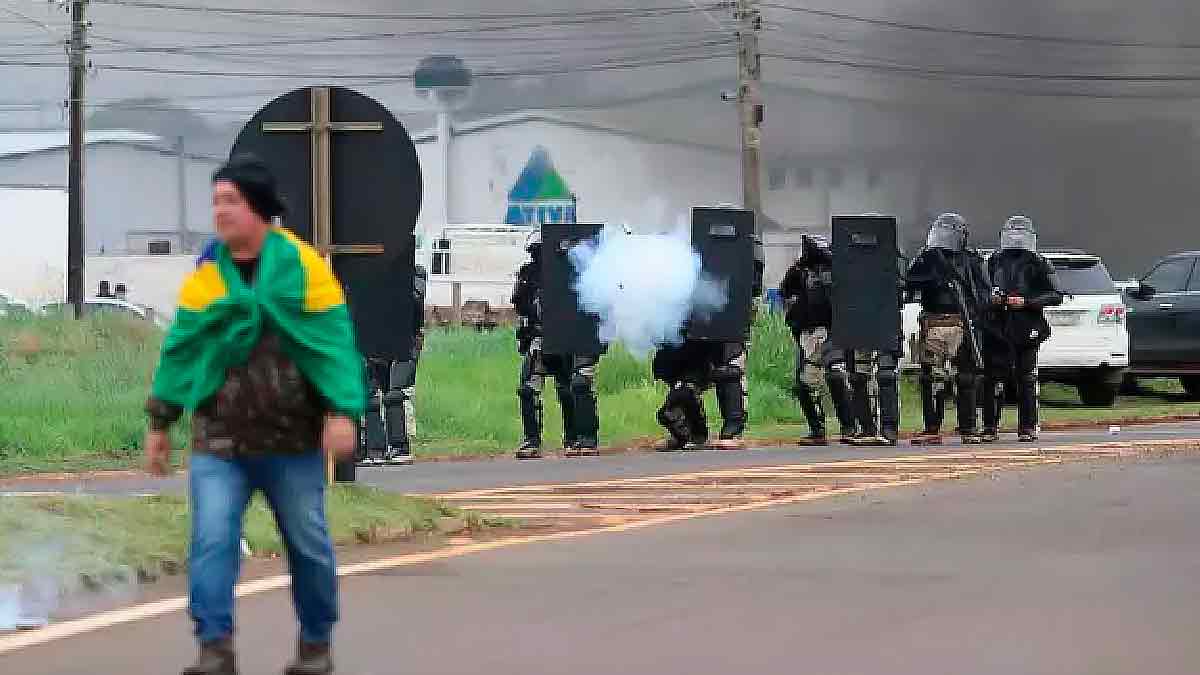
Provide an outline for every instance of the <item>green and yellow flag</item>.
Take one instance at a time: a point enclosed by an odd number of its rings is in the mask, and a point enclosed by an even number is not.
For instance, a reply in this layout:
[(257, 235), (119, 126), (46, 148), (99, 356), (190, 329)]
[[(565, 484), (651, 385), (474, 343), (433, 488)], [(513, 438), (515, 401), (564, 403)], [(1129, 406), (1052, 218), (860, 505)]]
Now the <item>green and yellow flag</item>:
[(366, 407), (366, 392), (363, 360), (359, 352), (344, 294), (329, 265), (316, 250), (285, 229), (277, 227), (270, 231), (261, 252), (254, 284), (244, 283), (227, 246), (216, 241), (208, 246), (182, 287), (175, 319), (163, 345), (153, 387), (154, 397), (192, 411), (215, 395), (224, 383), (228, 369), (246, 363), (266, 328), (279, 336), (286, 354), (327, 402), (332, 412), (360, 418)]

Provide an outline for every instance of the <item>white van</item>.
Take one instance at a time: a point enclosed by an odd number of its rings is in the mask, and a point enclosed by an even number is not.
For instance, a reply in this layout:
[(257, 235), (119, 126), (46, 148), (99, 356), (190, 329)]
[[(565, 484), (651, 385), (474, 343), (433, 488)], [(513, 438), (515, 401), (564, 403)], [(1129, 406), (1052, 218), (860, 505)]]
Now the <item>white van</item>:
[[(1089, 406), (1111, 406), (1115, 401), (1129, 363), (1129, 335), (1126, 324), (1126, 305), (1100, 257), (1077, 250), (1046, 250), (1040, 252), (1056, 269), (1061, 290), (1066, 294), (1063, 305), (1046, 309), (1046, 317), (1052, 331), (1051, 337), (1042, 346), (1039, 356), (1039, 376), (1041, 381), (1062, 383), (1077, 387), (1082, 403)], [(917, 367), (913, 359), (917, 342), (919, 305), (910, 302), (903, 310), (905, 368)]]

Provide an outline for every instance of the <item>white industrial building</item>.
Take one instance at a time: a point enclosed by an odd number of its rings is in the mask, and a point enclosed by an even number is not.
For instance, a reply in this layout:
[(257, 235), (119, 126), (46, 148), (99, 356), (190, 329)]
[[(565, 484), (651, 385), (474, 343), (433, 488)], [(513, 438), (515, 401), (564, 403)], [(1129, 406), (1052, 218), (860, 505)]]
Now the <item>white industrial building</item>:
[[(505, 305), (531, 222), (554, 218), (550, 209), (570, 207), (577, 222), (624, 224), (639, 232), (660, 231), (686, 224), (691, 206), (740, 202), (740, 161), (737, 152), (722, 147), (661, 139), (611, 126), (543, 112), (524, 112), (453, 125), (447, 149), (434, 131), (412, 133), (424, 174), (425, 195), (418, 225), (419, 259), (431, 271), (430, 304), (450, 305), (453, 283), (459, 283), (463, 300), (477, 299)], [(188, 267), (187, 258), (211, 232), (209, 180), (221, 156), (191, 154), (155, 135), (131, 131), (94, 131), (87, 133), (86, 213), (89, 284), (100, 278), (127, 283), (131, 298), (167, 313), (173, 311), (174, 289)], [(894, 206), (888, 177), (849, 167), (806, 172), (794, 167), (785, 171), (763, 170), (767, 213), (768, 281), (776, 283), (790, 259), (799, 232), (828, 229), (828, 215), (838, 209), (887, 211)], [(0, 185), (64, 188), (67, 169), (66, 132), (0, 133)], [(571, 199), (534, 199), (515, 207), (518, 183), (532, 174), (535, 181), (546, 179)], [(512, 208), (531, 208), (535, 210), (521, 222), (512, 222)]]
[[(88, 255), (163, 254), (193, 251), (198, 243), (211, 236), (210, 214), (211, 194), (209, 186), (211, 174), (221, 161), (221, 157), (186, 153), (177, 142), (171, 143), (155, 135), (125, 130), (97, 130), (86, 133), (85, 196), (85, 245)], [(0, 133), (0, 187), (66, 188), (68, 172), (68, 135), (66, 131), (27, 131)], [(20, 246), (20, 234), (7, 240)]]
[[(514, 193), (531, 168), (558, 174), (551, 182), (567, 187), (567, 193), (531, 203), (542, 205), (568, 196), (574, 200), (574, 218), (579, 222), (626, 225), (640, 232), (664, 231), (688, 223), (691, 206), (741, 202), (740, 156), (727, 148), (660, 138), (556, 114), (531, 111), (452, 125), (448, 147), (441, 142), (435, 130), (413, 134), (423, 168), (425, 192), (418, 228), (422, 260), (431, 270), (431, 302), (449, 304), (451, 283), (462, 283), (464, 297), (501, 302), (511, 287), (513, 271), (520, 259), (521, 227), (531, 219), (513, 220)], [(777, 283), (793, 256), (801, 232), (828, 232), (830, 214), (841, 212), (894, 212), (901, 207), (908, 213), (917, 197), (916, 182), (874, 168), (835, 165), (818, 169), (787, 164), (763, 170), (765, 209), (770, 219), (763, 227), (768, 259), (767, 283)], [(509, 224), (513, 229), (497, 229), (497, 224)], [(554, 213), (540, 213), (552, 222)]]

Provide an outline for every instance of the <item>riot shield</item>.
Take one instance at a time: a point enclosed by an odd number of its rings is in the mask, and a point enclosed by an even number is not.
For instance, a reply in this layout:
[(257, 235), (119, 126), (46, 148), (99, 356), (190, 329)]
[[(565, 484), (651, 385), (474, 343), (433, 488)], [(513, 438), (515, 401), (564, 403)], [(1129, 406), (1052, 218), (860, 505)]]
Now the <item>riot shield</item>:
[(728, 302), (718, 311), (693, 314), (687, 323), (687, 338), (692, 339), (725, 342), (743, 342), (750, 324), (755, 282), (755, 226), (754, 213), (750, 210), (696, 207), (692, 213), (692, 245), (700, 256), (704, 273), (726, 289)]
[(602, 229), (600, 225), (578, 224), (542, 224), (542, 296), (543, 351), (547, 354), (599, 354), (603, 350), (599, 337), (599, 317), (585, 312), (580, 308), (575, 284), (579, 274), (570, 260), (569, 250), (578, 243), (596, 239)]
[(839, 348), (849, 350), (889, 351), (899, 349), (900, 313), (898, 290), (899, 274), (898, 270), (897, 223), (895, 217), (873, 216), (836, 216), (832, 222), (833, 290), (832, 298), (833, 316), (830, 339)]

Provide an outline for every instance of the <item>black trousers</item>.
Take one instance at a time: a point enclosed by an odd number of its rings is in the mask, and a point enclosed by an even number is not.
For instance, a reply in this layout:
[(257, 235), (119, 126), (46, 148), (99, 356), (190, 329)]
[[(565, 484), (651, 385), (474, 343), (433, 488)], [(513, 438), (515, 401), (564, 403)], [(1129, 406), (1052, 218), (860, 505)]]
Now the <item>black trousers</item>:
[(1036, 432), (1039, 422), (1039, 387), (1037, 366), (1039, 345), (1015, 347), (998, 339), (985, 340), (985, 359), (986, 363), (982, 394), (983, 420), (984, 428), (990, 431), (998, 429), (1000, 423), (1005, 394), (1010, 388), (1015, 386), (1018, 411), (1018, 430), (1024, 433)]

